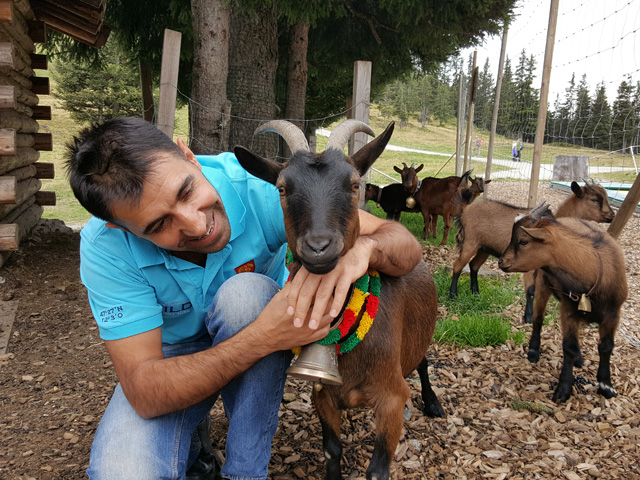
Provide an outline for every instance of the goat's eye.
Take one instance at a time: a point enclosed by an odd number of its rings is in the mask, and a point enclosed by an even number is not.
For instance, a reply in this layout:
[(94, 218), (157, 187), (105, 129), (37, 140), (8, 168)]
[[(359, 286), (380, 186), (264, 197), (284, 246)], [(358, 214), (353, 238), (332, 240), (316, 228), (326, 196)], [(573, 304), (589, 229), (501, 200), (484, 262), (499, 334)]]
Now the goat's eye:
[(357, 192), (359, 191), (360, 185), (359, 183), (353, 183), (351, 186), (352, 192), (356, 193)]
[(519, 243), (520, 246), (524, 246), (528, 244), (528, 241), (526, 240), (520, 240)]
[(286, 189), (283, 187), (278, 187), (278, 190), (281, 196), (285, 196), (286, 194)]

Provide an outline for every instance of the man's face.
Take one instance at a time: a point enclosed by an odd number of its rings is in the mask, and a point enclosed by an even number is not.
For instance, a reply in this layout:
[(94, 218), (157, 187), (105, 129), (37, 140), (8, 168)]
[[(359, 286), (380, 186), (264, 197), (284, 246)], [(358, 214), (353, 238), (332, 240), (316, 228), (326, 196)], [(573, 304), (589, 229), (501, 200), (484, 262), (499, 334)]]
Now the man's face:
[(229, 242), (231, 231), (229, 221), (218, 193), (201, 172), (201, 167), (193, 156), (185, 158), (177, 155), (167, 156), (155, 162), (143, 187), (143, 191), (139, 204), (133, 206), (126, 202), (117, 202), (111, 210), (120, 225), (138, 237), (147, 239), (156, 245), (169, 251), (184, 252), (209, 253), (220, 251)]

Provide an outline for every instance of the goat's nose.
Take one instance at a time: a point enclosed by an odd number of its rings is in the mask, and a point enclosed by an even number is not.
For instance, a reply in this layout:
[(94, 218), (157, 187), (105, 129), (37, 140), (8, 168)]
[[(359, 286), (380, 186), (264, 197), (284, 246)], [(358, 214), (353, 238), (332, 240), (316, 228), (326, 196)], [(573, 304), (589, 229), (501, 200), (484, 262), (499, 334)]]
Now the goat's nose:
[(317, 257), (324, 254), (328, 246), (330, 245), (331, 241), (330, 237), (324, 236), (310, 236), (307, 240), (307, 244), (310, 249), (314, 252)]
[(501, 256), (498, 260), (498, 265), (501, 266), (503, 262), (503, 261), (502, 257)]

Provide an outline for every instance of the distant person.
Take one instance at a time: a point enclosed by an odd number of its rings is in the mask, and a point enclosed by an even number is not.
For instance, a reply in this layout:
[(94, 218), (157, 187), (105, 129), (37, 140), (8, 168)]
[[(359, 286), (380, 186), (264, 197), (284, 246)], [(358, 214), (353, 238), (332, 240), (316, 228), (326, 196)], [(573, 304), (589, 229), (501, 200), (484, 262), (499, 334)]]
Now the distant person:
[(512, 147), (512, 161), (519, 162), (521, 161), (521, 151), (523, 147), (522, 137), (519, 137), (518, 140), (513, 142)]
[(478, 136), (476, 136), (475, 143), (476, 155), (479, 155), (481, 149), (482, 143), (482, 141), (480, 137)]

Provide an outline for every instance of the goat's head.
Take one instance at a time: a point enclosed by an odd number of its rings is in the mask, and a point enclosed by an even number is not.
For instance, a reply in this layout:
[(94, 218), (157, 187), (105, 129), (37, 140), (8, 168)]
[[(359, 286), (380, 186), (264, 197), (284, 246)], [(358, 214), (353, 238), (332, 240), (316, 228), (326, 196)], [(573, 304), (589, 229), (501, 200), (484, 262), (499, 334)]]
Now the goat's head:
[(393, 167), (395, 171), (401, 175), (402, 183), (406, 193), (409, 194), (413, 194), (417, 188), (418, 182), (417, 173), (421, 171), (424, 165), (422, 164), (416, 168), (416, 163), (412, 163), (410, 167), (407, 166), (405, 162), (403, 162), (403, 168), (401, 169), (396, 166)]
[(274, 120), (259, 127), (255, 133), (275, 132), (283, 136), (293, 154), (287, 162), (281, 163), (255, 155), (243, 147), (237, 146), (234, 151), (241, 165), (250, 173), (276, 186), (280, 192), (281, 205), (283, 210), (287, 240), (294, 257), (312, 273), (323, 274), (333, 269), (342, 255), (352, 247), (359, 233), (358, 206), (360, 179), (384, 150), (393, 132), (393, 121), (380, 136), (363, 147), (351, 157), (344, 155), (343, 150), (348, 140), (354, 133), (363, 132), (373, 136), (373, 132), (365, 123), (354, 120), (344, 121), (334, 129), (328, 140), (326, 150), (319, 154), (310, 153), (304, 133), (291, 123), (283, 120)]
[(484, 186), (492, 182), (489, 180), (485, 180), (481, 177), (476, 176), (472, 178), (470, 176), (471, 183), (469, 187), (468, 187), (474, 197), (474, 198), (484, 192)]
[(499, 267), (506, 272), (517, 272), (528, 271), (537, 269), (539, 265), (544, 264), (545, 250), (536, 250), (550, 238), (545, 226), (551, 223), (555, 223), (555, 219), (547, 203), (543, 203), (531, 210), (530, 214), (519, 215), (515, 218), (510, 243), (498, 261)]
[(605, 189), (600, 185), (592, 181), (590, 182), (585, 181), (585, 185), (581, 188), (578, 183), (574, 181), (571, 184), (571, 189), (577, 198), (574, 208), (576, 210), (570, 215), (601, 223), (610, 223), (615, 216), (615, 212), (611, 208), (608, 202), (608, 197)]

